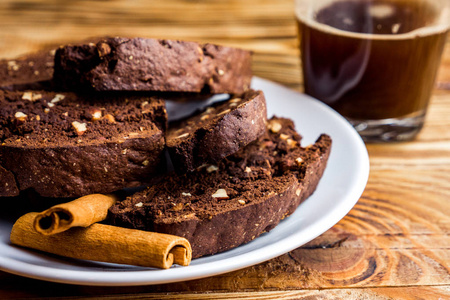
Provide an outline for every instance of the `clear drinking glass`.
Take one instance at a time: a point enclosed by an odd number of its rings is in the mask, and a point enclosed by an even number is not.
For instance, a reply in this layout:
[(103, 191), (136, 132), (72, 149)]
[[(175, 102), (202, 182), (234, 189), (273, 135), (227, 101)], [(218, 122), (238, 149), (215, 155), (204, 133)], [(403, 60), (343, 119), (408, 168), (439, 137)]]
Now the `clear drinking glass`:
[(296, 14), (298, 27), (303, 74), (306, 93), (328, 104), (350, 121), (366, 142), (380, 142), (410, 140), (415, 137), (422, 127), (449, 29), (450, 21), (450, 0), (296, 0)]

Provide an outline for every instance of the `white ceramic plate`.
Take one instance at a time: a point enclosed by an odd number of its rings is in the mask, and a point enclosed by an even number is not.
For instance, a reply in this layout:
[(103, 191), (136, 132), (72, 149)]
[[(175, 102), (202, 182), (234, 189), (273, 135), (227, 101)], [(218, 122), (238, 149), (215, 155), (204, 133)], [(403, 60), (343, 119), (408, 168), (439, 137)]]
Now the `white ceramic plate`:
[(295, 121), (297, 130), (303, 135), (302, 145), (312, 144), (321, 133), (328, 133), (333, 138), (333, 145), (327, 168), (314, 194), (299, 206), (295, 213), (281, 222), (278, 226), (268, 233), (264, 234), (247, 244), (226, 252), (193, 260), (190, 266), (186, 267), (175, 266), (167, 270), (163, 270), (62, 258), (12, 246), (9, 242), (9, 235), (12, 223), (0, 219), (0, 269), (12, 273), (28, 277), (57, 282), (87, 285), (104, 285), (117, 286), (157, 284), (189, 280), (220, 274), (253, 265), (281, 255), (310, 241), (330, 228), (346, 215), (358, 200), (362, 193), (368, 180), (369, 162), (367, 151), (361, 138), (347, 121), (327, 106), (316, 100), (266, 80), (255, 78), (253, 82), (253, 88), (263, 90), (266, 96), (269, 114), (291, 118)]

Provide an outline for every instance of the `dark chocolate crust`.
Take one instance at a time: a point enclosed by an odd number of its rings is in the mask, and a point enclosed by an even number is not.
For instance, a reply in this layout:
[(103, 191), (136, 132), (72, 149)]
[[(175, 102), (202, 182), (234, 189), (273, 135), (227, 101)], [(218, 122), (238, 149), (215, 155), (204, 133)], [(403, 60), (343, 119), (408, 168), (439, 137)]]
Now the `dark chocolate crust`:
[(243, 94), (233, 97), (229, 100), (215, 105), (184, 120), (169, 126), (169, 130), (166, 138), (166, 143), (174, 168), (180, 173), (188, 171), (192, 171), (196, 168), (205, 164), (215, 164), (223, 158), (236, 152), (240, 149), (264, 134), (266, 130), (267, 115), (265, 98), (262, 91), (249, 90)]
[(113, 225), (172, 234), (185, 237), (190, 241), (193, 251), (193, 258), (217, 253), (228, 250), (250, 241), (261, 234), (274, 228), (284, 218), (293, 213), (300, 203), (313, 193), (325, 169), (331, 149), (331, 138), (326, 135), (321, 135), (315, 144), (300, 148), (300, 136), (295, 132), (293, 122), (286, 119), (274, 118), (269, 121), (267, 134), (234, 154), (224, 159), (220, 163), (202, 168), (191, 174), (166, 176), (161, 182), (118, 203), (111, 208), (107, 222)]
[(229, 93), (241, 93), (248, 89), (251, 79), (251, 53), (245, 50), (208, 44), (200, 44), (195, 42), (136, 38), (131, 39), (118, 37), (106, 39), (95, 44), (87, 44), (74, 46), (70, 45), (58, 49), (55, 56), (55, 64), (54, 81), (58, 87), (71, 90), (77, 88), (94, 89), (100, 91), (115, 90), (138, 91)]
[[(4, 90), (13, 91), (39, 90), (52, 91), (59, 91), (53, 83), (54, 66), (56, 46), (47, 46), (38, 51), (24, 54), (18, 57), (10, 59), (0, 59), (0, 89)], [(107, 37), (92, 37), (82, 41), (82, 43), (96, 42)]]
[(0, 60), (0, 89), (11, 90), (40, 89), (50, 89), (52, 85), (51, 82), (53, 75), (54, 58), (55, 50), (48, 49), (28, 54), (12, 59), (4, 59)]
[(13, 173), (7, 170), (0, 165), (0, 196), (9, 196), (18, 195), (19, 191), (18, 186)]
[(94, 193), (109, 193), (127, 187), (134, 187), (149, 181), (152, 177), (165, 171), (163, 158), (164, 136), (167, 124), (167, 116), (163, 100), (147, 97), (104, 96), (109, 100), (105, 102), (101, 95), (83, 96), (67, 93), (57, 93), (40, 91), (10, 92), (0, 90), (0, 187), (0, 196), (15, 196), (22, 190), (33, 189), (40, 195), (46, 197), (77, 197)]

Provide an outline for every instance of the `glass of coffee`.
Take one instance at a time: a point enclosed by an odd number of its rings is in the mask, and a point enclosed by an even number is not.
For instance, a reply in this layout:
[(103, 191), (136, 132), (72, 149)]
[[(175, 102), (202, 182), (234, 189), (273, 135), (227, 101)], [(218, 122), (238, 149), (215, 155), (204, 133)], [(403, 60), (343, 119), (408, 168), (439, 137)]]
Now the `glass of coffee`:
[(367, 142), (384, 142), (409, 140), (415, 137), (422, 127), (439, 66), (450, 23), (450, 0), (296, 0), (296, 13), (300, 43), (302, 68), (306, 93), (326, 103), (346, 118)]

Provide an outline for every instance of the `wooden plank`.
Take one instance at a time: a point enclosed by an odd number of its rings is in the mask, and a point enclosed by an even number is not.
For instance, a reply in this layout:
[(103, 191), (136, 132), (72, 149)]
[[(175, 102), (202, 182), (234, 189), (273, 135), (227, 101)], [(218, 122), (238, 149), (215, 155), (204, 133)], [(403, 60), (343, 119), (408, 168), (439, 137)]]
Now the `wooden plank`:
[[(134, 295), (123, 295), (107, 298), (110, 299), (142, 299), (143, 296), (146, 299), (152, 299), (171, 300), (180, 299), (180, 295), (185, 299), (213, 299), (217, 300), (228, 299), (239, 299), (252, 300), (275, 299), (287, 300), (306, 299), (345, 299), (349, 300), (372, 299), (413, 299), (417, 300), (424, 299), (444, 299), (450, 296), (450, 288), (445, 286), (443, 287), (431, 287), (409, 288), (389, 288), (367, 289), (346, 289), (324, 290), (314, 290), (286, 291), (230, 293), (194, 294), (158, 294), (154, 295), (150, 294)], [(83, 299), (93, 299), (89, 298), (83, 297)]]
[[(366, 289), (345, 289), (323, 290), (280, 291), (262, 292), (225, 293), (199, 294), (161, 294), (123, 295), (110, 297), (107, 299), (141, 299), (145, 297), (145, 299), (152, 299), (171, 300), (180, 299), (180, 295), (184, 299), (212, 299), (216, 300), (229, 299), (261, 300), (268, 299), (295, 300), (300, 299), (345, 299), (349, 300), (372, 299), (413, 299), (417, 300), (424, 299), (444, 299), (450, 296), (450, 289), (447, 285), (443, 287), (431, 287), (409, 288), (388, 288)], [(83, 299), (93, 299), (90, 297), (83, 297)]]
[[(255, 75), (276, 81), (298, 90), (302, 90), (294, 17), (294, 5), (292, 0), (266, 1), (209, 1), (193, 2), (180, 0), (162, 1), (109, 1), (107, 5), (102, 1), (37, 1), (25, 0), (21, 1), (5, 0), (0, 5), (0, 56), (9, 58), (50, 45), (56, 45), (78, 41), (94, 36), (116, 35), (195, 40), (241, 47), (255, 51), (254, 67)], [(438, 87), (443, 89), (450, 88), (450, 38), (445, 51), (443, 63), (438, 80)], [(278, 54), (277, 59), (264, 60), (267, 53)], [(286, 65), (287, 56), (291, 61)]]
[(255, 2), (251, 1), (199, 1), (195, 2), (175, 0), (169, 1), (108, 1), (106, 5), (104, 1), (39, 1), (24, 0), (19, 2), (11, 0), (5, 0), (0, 3), (0, 47), (2, 51), (1, 56), (7, 56), (11, 57), (16, 53), (22, 53), (31, 48), (36, 48), (43, 44), (56, 43), (63, 43), (84, 39), (91, 36), (117, 35), (150, 37), (176, 39), (186, 39), (202, 41), (215, 41), (219, 36), (222, 41), (232, 40), (279, 38), (283, 35), (287, 37), (295, 36), (295, 26), (293, 20), (293, 2), (289, 0)]
[[(93, 299), (106, 298), (110, 300), (117, 299), (230, 299), (252, 299), (256, 300), (265, 299), (413, 299), (417, 300), (424, 299), (446, 299), (450, 298), (450, 285), (428, 286), (411, 286), (389, 287), (331, 289), (289, 289), (277, 291), (273, 290), (249, 290), (230, 292), (223, 290), (219, 290), (215, 291), (209, 290), (205, 293), (200, 293), (188, 289), (177, 292), (157, 292), (153, 286), (125, 287), (83, 287), (79, 286), (55, 284), (20, 278), (14, 279), (14, 283), (19, 282), (27, 285), (20, 288), (14, 286), (0, 289), (0, 299), (13, 299), (43, 298), (48, 299), (52, 298), (65, 299)], [(12, 275), (7, 275), (7, 283)], [(1, 272), (0, 279), (4, 280)]]
[[(182, 292), (184, 298), (207, 299), (316, 299), (392, 299), (450, 299), (450, 201), (450, 47), (448, 39), (437, 84), (423, 130), (414, 142), (385, 145), (368, 145), (371, 167), (369, 182), (363, 196), (353, 210), (333, 228), (309, 244), (267, 262), (223, 275), (197, 280), (164, 285), (136, 287), (86, 287), (37, 281), (0, 272), (0, 298), (17, 297), (55, 297), (72, 296), (82, 298), (97, 298), (101, 296), (116, 298), (178, 299), (180, 295), (172, 292)], [(302, 90), (302, 83), (292, 0), (262, 1), (217, 1), (213, 0), (199, 1), (176, 0), (154, 1), (110, 1), (2, 0), (0, 4), (0, 57), (13, 57), (46, 46), (78, 41), (91, 36), (115, 35), (187, 39), (246, 48), (254, 51), (253, 68), (255, 75), (270, 79), (297, 90)]]

